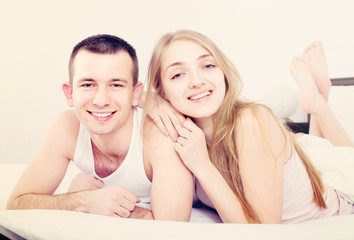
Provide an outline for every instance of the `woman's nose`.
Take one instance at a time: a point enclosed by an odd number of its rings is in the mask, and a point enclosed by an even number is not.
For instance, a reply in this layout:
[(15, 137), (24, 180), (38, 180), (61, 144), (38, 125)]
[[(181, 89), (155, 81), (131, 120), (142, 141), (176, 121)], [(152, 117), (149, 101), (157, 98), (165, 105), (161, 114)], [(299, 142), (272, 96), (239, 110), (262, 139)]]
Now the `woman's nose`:
[(199, 87), (203, 85), (204, 81), (204, 80), (201, 75), (195, 72), (190, 74), (190, 78), (189, 87), (191, 88), (195, 87)]

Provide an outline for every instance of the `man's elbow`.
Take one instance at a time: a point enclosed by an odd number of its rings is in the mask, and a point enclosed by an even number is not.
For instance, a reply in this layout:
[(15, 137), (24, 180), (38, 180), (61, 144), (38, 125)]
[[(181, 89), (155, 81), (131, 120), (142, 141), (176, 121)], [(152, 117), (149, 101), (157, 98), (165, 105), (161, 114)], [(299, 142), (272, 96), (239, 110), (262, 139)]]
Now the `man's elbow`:
[(25, 209), (29, 207), (26, 207), (26, 204), (24, 204), (26, 201), (26, 199), (24, 199), (27, 194), (23, 194), (23, 195), (14, 196), (10, 196), (7, 202), (6, 209), (8, 210)]
[(9, 199), (7, 202), (6, 209), (8, 210), (12, 210), (19, 209), (17, 202), (17, 198), (13, 198), (15, 199)]

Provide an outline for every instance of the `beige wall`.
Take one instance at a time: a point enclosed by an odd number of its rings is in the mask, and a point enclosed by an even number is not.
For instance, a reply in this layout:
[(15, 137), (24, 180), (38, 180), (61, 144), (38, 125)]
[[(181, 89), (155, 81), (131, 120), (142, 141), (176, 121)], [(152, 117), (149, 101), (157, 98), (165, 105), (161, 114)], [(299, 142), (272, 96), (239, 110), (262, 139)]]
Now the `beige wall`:
[[(256, 100), (261, 100), (269, 89), (280, 83), (294, 85), (289, 74), (289, 64), (293, 55), (300, 53), (305, 46), (313, 40), (319, 39), (323, 41), (327, 52), (332, 77), (354, 76), (354, 39), (353, 30), (354, 16), (352, 12), (354, 2), (350, 1), (264, 0), (251, 1), (237, 0), (224, 0), (218, 1), (206, 0), (194, 1), (138, 0), (110, 1), (106, 0), (16, 1), (0, 1), (0, 71), (1, 75), (0, 100), (1, 111), (0, 118), (0, 163), (13, 162), (28, 162), (34, 157), (46, 129), (53, 117), (66, 107), (64, 96), (61, 92), (61, 83), (67, 80), (67, 62), (72, 48), (77, 42), (90, 35), (101, 33), (115, 34), (124, 38), (135, 46), (139, 56), (141, 72), (140, 81), (145, 82), (146, 67), (154, 44), (163, 33), (183, 28), (187, 28), (199, 31), (211, 37), (227, 54), (237, 66), (245, 82), (244, 96)], [(303, 112), (297, 112), (293, 118), (299, 121), (304, 117)]]

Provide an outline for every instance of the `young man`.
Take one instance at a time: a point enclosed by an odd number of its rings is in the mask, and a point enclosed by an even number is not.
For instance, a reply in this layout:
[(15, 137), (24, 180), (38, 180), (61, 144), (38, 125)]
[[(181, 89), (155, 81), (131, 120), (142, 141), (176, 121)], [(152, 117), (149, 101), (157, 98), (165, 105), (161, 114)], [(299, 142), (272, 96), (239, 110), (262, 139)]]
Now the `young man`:
[[(37, 155), (20, 178), (8, 201), (8, 209), (27, 209), (32, 208), (69, 210), (114, 216), (189, 221), (193, 195), (193, 179), (191, 174), (183, 165), (173, 147), (173, 142), (159, 131), (155, 125), (148, 119), (144, 122), (143, 135), (141, 130), (142, 112), (137, 106), (143, 89), (142, 84), (138, 82), (138, 62), (134, 48), (122, 39), (109, 35), (96, 35), (83, 40), (74, 47), (69, 64), (70, 82), (63, 84), (63, 89), (68, 105), (74, 108), (60, 114), (49, 129)], [(84, 172), (92, 177), (85, 175), (78, 176), (67, 194), (53, 195), (64, 176), (71, 159)], [(150, 190), (151, 192), (151, 211), (136, 207), (135, 204), (141, 202), (150, 202)]]

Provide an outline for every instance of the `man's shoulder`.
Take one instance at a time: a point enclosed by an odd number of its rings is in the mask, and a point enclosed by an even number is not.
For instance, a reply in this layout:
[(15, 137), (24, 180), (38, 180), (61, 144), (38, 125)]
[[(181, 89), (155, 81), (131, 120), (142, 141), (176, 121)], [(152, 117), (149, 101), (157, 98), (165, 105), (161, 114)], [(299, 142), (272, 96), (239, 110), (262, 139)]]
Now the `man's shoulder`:
[(49, 137), (53, 137), (57, 138), (57, 140), (63, 143), (68, 143), (72, 144), (76, 142), (80, 128), (80, 122), (73, 111), (74, 110), (65, 110), (61, 112), (53, 119), (52, 124), (51, 124), (48, 131)]
[(172, 142), (172, 141), (168, 136), (164, 135), (153, 121), (148, 117), (146, 117), (143, 121), (143, 133), (144, 141), (151, 142), (160, 142), (158, 141), (167, 142)]
[(47, 130), (44, 138), (42, 144), (40, 152), (46, 153), (41, 156), (45, 158), (49, 152), (53, 157), (64, 157), (67, 159), (72, 159), (75, 150), (76, 144), (77, 139), (80, 127), (80, 123), (76, 117), (75, 113), (71, 110), (67, 110), (59, 113), (54, 119), (49, 126)]
[(53, 122), (53, 123), (56, 127), (57, 128), (61, 130), (65, 130), (65, 132), (70, 132), (77, 133), (80, 127), (80, 122), (77, 117), (73, 110), (64, 110), (57, 115)]

